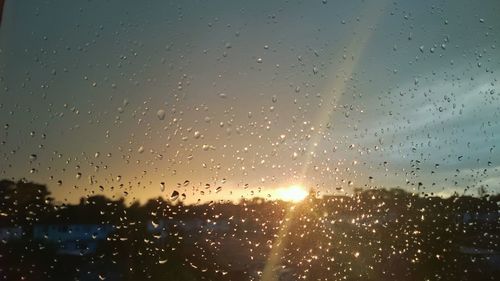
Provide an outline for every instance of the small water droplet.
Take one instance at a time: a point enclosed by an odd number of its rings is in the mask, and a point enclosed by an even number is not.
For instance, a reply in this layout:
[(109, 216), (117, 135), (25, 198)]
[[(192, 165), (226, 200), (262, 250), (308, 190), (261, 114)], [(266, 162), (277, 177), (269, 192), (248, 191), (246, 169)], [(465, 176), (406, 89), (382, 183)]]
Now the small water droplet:
[(179, 196), (179, 192), (174, 190), (171, 195), (170, 198), (171, 201), (173, 201), (177, 200)]
[(166, 114), (165, 110), (161, 109), (160, 108), (157, 112), (157, 118), (160, 120), (164, 120)]

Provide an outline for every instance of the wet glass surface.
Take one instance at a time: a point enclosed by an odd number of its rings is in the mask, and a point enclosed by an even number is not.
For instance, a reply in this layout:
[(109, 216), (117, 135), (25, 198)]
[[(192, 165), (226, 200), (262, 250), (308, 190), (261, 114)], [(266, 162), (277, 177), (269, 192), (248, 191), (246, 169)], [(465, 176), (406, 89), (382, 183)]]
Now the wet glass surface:
[(500, 4), (495, 1), (233, 1), (27, 0), (23, 1), (1, 0), (0, 35), (0, 280), (500, 280), (500, 93), (498, 82), (500, 63)]

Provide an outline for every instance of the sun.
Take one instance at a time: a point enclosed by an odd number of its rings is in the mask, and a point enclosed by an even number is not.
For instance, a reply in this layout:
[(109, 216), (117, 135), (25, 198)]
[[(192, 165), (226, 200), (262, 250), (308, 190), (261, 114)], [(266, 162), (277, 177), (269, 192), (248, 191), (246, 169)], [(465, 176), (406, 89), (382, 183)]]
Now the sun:
[(299, 202), (303, 200), (307, 197), (308, 193), (305, 188), (299, 185), (293, 185), (286, 187), (282, 188), (278, 188), (276, 191), (276, 195), (277, 199), (280, 199), (286, 201), (295, 202)]

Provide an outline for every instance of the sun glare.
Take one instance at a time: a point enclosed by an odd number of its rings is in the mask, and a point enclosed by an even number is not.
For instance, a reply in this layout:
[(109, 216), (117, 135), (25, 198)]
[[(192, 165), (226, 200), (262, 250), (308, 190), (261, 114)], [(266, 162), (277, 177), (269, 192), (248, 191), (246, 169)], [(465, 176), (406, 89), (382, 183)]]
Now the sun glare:
[(304, 187), (297, 185), (293, 185), (291, 186), (277, 189), (276, 191), (276, 195), (277, 199), (282, 199), (280, 200), (295, 202), (299, 202), (303, 200), (307, 197), (308, 193), (305, 189)]

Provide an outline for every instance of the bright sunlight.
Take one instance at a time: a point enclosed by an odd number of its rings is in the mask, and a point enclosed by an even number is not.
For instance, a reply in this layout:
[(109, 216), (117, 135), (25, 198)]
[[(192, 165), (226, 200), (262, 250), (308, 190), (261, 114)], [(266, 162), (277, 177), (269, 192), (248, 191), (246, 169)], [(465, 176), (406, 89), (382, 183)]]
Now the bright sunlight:
[(281, 200), (295, 202), (299, 202), (303, 200), (307, 197), (308, 193), (304, 187), (297, 185), (293, 185), (284, 188), (280, 188), (276, 190), (276, 198)]

